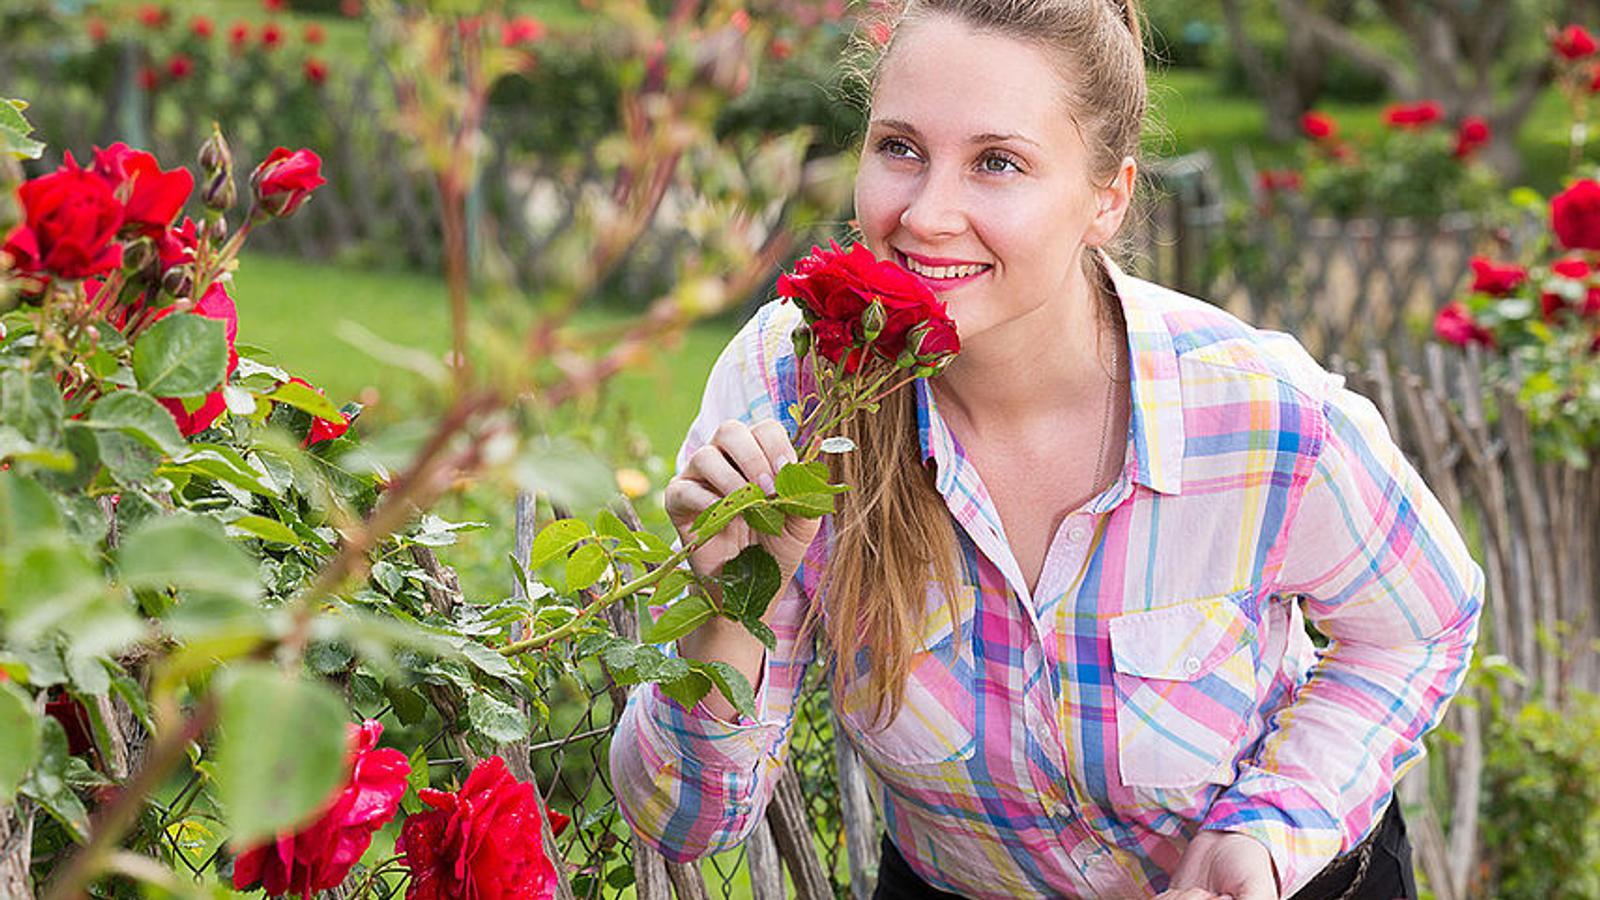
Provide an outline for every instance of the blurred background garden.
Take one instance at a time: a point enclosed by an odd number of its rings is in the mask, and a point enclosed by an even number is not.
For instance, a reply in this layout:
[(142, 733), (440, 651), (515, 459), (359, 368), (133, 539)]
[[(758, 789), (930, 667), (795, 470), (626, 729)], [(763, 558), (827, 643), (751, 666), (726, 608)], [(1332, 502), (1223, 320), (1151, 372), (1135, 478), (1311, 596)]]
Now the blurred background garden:
[[(1586, 28), (1600, 27), (1600, 10), (1584, 0), (1156, 0), (1146, 3), (1152, 106), (1146, 130), (1143, 207), (1124, 248), (1133, 269), (1295, 335), (1381, 405), (1407, 450), (1469, 534), (1490, 575), (1492, 613), (1479, 667), (1406, 801), (1429, 890), (1436, 897), (1600, 897), (1600, 714), (1588, 692), (1600, 687), (1595, 618), (1600, 618), (1600, 484), (1589, 462), (1600, 441), (1600, 380), (1595, 379), (1589, 271), (1550, 274), (1546, 203), (1600, 163), (1589, 107), (1600, 88), (1600, 56)], [(849, 184), (864, 111), (840, 61), (850, 40), (871, 40), (871, 4), (838, 0), (764, 0), (737, 7), (663, 60), (631, 42), (608, 0), (511, 2), (506, 27), (486, 45), (528, 51), (535, 63), (498, 80), (487, 94), (478, 179), (464, 188), (473, 304), (546, 303), (545, 286), (583, 280), (570, 235), (605, 232), (594, 198), (644, 116), (635, 93), (664, 64), (718, 86), (707, 134), (739, 161), (712, 165), (691, 190), (663, 175), (650, 221), (563, 328), (604, 338), (670, 299), (684, 320), (630, 349), (558, 411), (553, 428), (597, 454), (650, 525), (667, 537), (658, 497), (716, 354), (755, 307), (771, 298), (777, 270), (815, 241), (849, 236)], [(328, 183), (295, 217), (255, 237), (232, 286), (242, 345), (362, 410), (354, 428), (377, 432), (430, 395), (429, 368), (450, 359), (452, 328), (440, 200), (426, 141), (408, 141), (401, 61), (365, 0), (196, 0), (157, 2), (0, 0), (0, 96), (23, 98), (45, 155), (25, 167), (34, 174), (118, 140), (151, 150), (171, 166), (189, 160), (217, 121), (244, 160), (286, 143), (320, 153)], [(511, 591), (506, 559), (515, 549), (517, 500), (498, 483), (462, 484), (437, 513), (458, 524), (438, 541), (469, 602)], [(774, 255), (753, 283), (730, 288), (701, 274), (740, 257), (721, 245), (733, 230)], [(838, 822), (840, 801), (823, 719), (806, 792), (818, 822)], [(838, 827), (818, 826), (817, 840), (841, 895), (852, 887)], [(1489, 281), (1473, 259), (1527, 262), (1514, 284)], [(662, 18), (717, 4), (645, 3)], [(750, 886), (712, 877), (713, 895), (749, 895)], [(592, 778), (566, 800), (594, 803)]]

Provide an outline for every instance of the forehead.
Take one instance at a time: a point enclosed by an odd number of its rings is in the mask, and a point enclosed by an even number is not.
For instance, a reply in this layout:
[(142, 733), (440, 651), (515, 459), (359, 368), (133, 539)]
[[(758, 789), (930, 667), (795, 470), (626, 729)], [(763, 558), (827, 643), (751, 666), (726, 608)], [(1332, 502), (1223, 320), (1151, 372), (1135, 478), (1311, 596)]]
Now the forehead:
[(949, 16), (904, 23), (880, 69), (872, 100), (872, 118), (904, 120), (926, 134), (947, 134), (962, 138), (975, 133), (1021, 133), (1045, 145), (1075, 134), (1063, 99), (1064, 88), (1058, 68), (1040, 45), (999, 34), (981, 31)]

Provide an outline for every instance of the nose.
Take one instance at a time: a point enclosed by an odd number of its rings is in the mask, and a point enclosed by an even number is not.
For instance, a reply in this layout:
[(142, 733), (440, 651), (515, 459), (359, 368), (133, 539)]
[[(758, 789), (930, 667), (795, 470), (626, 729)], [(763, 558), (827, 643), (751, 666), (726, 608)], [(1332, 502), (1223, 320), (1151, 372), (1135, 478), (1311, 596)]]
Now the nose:
[(919, 181), (901, 213), (900, 224), (918, 240), (929, 240), (959, 233), (966, 228), (966, 216), (962, 205), (959, 174), (946, 172), (930, 167)]

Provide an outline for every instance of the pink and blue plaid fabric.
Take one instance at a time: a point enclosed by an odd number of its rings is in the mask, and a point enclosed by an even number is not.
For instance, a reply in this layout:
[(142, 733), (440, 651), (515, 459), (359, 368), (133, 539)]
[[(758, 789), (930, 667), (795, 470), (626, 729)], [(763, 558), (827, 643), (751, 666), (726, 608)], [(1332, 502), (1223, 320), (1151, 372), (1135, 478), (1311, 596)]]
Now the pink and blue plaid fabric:
[[(973, 897), (1137, 897), (1163, 890), (1188, 841), (1202, 828), (1249, 833), (1269, 846), (1286, 897), (1377, 825), (1398, 776), (1422, 758), (1422, 740), (1462, 681), (1476, 636), (1484, 580), (1455, 527), (1393, 442), (1378, 412), (1284, 335), (1251, 328), (1213, 306), (1113, 270), (1129, 332), (1133, 407), (1123, 472), (1115, 484), (1061, 522), (1036, 589), (1029, 592), (978, 472), (946, 426), (925, 383), (917, 384), (922, 443), (956, 528), (965, 580), (954, 623), (941, 593), (930, 589), (924, 639), (899, 717), (875, 731), (863, 706), (866, 653), (846, 663), (832, 688), (845, 733), (865, 759), (885, 826), (915, 871), (938, 888)], [(640, 836), (675, 861), (738, 845), (759, 820), (786, 752), (797, 690), (817, 651), (782, 626), (758, 688), (759, 719), (729, 722), (676, 703), (651, 686), (634, 691), (611, 747), (611, 773), (621, 809)], [(797, 387), (789, 333), (799, 320), (795, 307), (775, 302), (761, 309), (717, 361), (679, 464), (726, 418), (786, 420)], [(827, 553), (827, 522), (798, 574), (778, 599), (796, 625), (815, 594)], [(1329, 640), (1321, 649), (1306, 635), (1306, 618)]]

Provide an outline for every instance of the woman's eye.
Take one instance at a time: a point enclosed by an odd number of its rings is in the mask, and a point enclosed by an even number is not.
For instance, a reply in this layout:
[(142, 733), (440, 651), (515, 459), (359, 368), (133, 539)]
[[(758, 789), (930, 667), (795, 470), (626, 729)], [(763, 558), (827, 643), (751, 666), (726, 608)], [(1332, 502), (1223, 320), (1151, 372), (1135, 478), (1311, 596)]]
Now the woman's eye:
[(878, 147), (879, 151), (893, 158), (902, 159), (915, 158), (915, 153), (908, 143), (898, 138), (886, 138), (879, 143)]
[(980, 165), (985, 173), (1001, 174), (1011, 171), (1021, 171), (1020, 167), (1016, 161), (1008, 156), (996, 153), (991, 153), (982, 158)]

